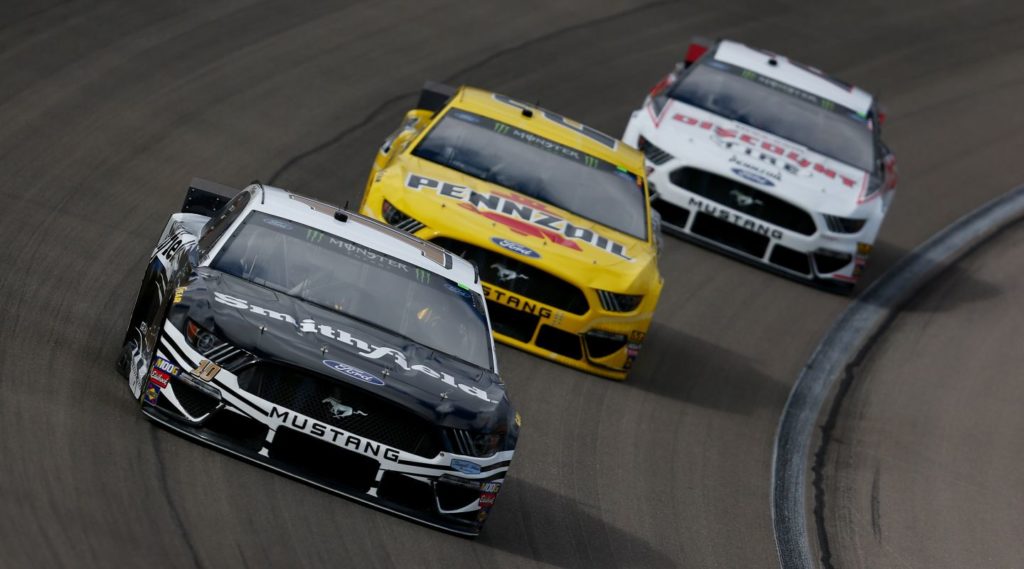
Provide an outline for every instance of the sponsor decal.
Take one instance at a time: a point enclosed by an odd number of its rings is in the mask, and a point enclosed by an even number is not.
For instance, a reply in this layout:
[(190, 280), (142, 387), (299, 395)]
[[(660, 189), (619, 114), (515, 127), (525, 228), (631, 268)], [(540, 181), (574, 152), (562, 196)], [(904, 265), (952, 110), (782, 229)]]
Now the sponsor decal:
[(768, 236), (773, 239), (780, 239), (784, 236), (782, 231), (771, 226), (748, 217), (734, 213), (711, 203), (707, 203), (694, 197), (689, 197), (688, 207), (696, 209), (716, 218), (720, 219), (762, 235)]
[(636, 357), (639, 353), (641, 345), (636, 343), (627, 343), (627, 355), (630, 357)]
[(274, 217), (264, 217), (264, 223), (281, 229), (288, 230), (292, 230), (292, 224), (282, 219)]
[(370, 373), (345, 363), (332, 360), (323, 360), (322, 363), (328, 367), (343, 374), (363, 382), (378, 386), (382, 386), (386, 383), (381, 379)]
[(526, 246), (513, 241), (497, 237), (494, 237), (490, 240), (495, 244), (505, 249), (530, 258), (540, 258), (540, 254)]
[(154, 361), (153, 368), (155, 370), (159, 370), (173, 376), (179, 375), (179, 368), (173, 364), (158, 356)]
[(246, 310), (251, 313), (263, 316), (269, 319), (285, 322), (297, 327), (303, 333), (316, 333), (342, 344), (355, 348), (359, 356), (371, 360), (389, 359), (396, 365), (406, 371), (415, 371), (438, 380), (484, 401), (495, 403), (496, 401), (490, 400), (486, 391), (474, 386), (456, 382), (453, 376), (445, 372), (439, 372), (423, 364), (409, 364), (404, 353), (393, 348), (374, 345), (353, 336), (349, 332), (323, 324), (317, 324), (313, 319), (305, 319), (298, 321), (291, 315), (269, 310), (249, 303), (248, 301), (219, 292), (214, 292), (214, 301), (241, 310)]
[(843, 174), (821, 162), (816, 162), (792, 148), (788, 148), (770, 140), (763, 140), (748, 133), (719, 126), (710, 121), (697, 119), (681, 113), (676, 113), (671, 117), (676, 121), (692, 127), (708, 131), (713, 134), (713, 141), (723, 149), (739, 151), (744, 155), (774, 167), (779, 167), (792, 174), (801, 174), (805, 172), (812, 172), (831, 179), (837, 179), (848, 188), (857, 188), (858, 180)]
[(191, 373), (205, 382), (208, 382), (214, 378), (220, 371), (221, 367), (206, 358), (200, 361), (198, 366)]
[(161, 389), (167, 386), (170, 380), (170, 376), (166, 373), (158, 369), (154, 368), (149, 375), (150, 383), (155, 384)]
[(473, 462), (461, 459), (452, 459), (451, 463), (451, 467), (456, 470), (465, 474), (475, 475), (481, 473), (481, 466)]
[(495, 482), (486, 482), (481, 484), (480, 488), (482, 492), (493, 493), (497, 493), (501, 487), (501, 483)]
[(732, 172), (736, 175), (750, 182), (770, 187), (774, 186), (774, 182), (770, 179), (759, 174), (738, 168), (733, 168)]
[(482, 507), (488, 507), (493, 506), (496, 494), (492, 492), (482, 492), (479, 499), (479, 505)]
[(528, 300), (507, 292), (495, 289), (486, 285), (482, 285), (486, 299), (491, 300), (522, 311), (539, 316), (546, 319), (552, 317), (553, 313), (551, 309), (532, 301)]
[(628, 261), (634, 260), (626, 254), (626, 247), (590, 229), (578, 226), (562, 218), (549, 213), (545, 204), (517, 194), (483, 193), (467, 186), (461, 186), (415, 174), (409, 174), (406, 180), (406, 186), (413, 190), (430, 189), (442, 196), (459, 201), (462, 207), (508, 227), (516, 233), (548, 240), (558, 245), (578, 251), (582, 250), (577, 242), (584, 242)]
[(334, 419), (339, 419), (348, 417), (354, 415), (369, 416), (364, 412), (343, 404), (340, 400), (333, 397), (329, 397), (322, 400), (322, 403), (326, 403), (329, 407), (331, 414)]
[(521, 416), (517, 411), (515, 414), (514, 420), (517, 427), (521, 427), (521, 423), (522, 421)]
[(187, 288), (183, 286), (184, 287), (179, 287), (175, 289), (173, 301), (174, 304), (180, 303)]
[(538, 111), (547, 119), (613, 150), (617, 148), (617, 139), (580, 123), (571, 120), (551, 111), (512, 99), (506, 96), (494, 93), (493, 98), (498, 101), (523, 110)]
[(859, 242), (857, 244), (857, 251), (858, 255), (869, 255), (873, 249), (873, 245), (869, 243)]
[(288, 427), (332, 443), (343, 448), (349, 449), (366, 455), (384, 459), (393, 462), (398, 462), (400, 454), (398, 450), (370, 440), (350, 434), (296, 413), (288, 409), (274, 406), (269, 410), (269, 418), (273, 421), (277, 421), (279, 425)]
[(146, 387), (143, 394), (143, 399), (145, 403), (155, 406), (157, 404), (161, 388), (161, 387), (151, 380)]
[(636, 343), (640, 343), (644, 341), (646, 333), (642, 331), (632, 331), (629, 337), (630, 341)]

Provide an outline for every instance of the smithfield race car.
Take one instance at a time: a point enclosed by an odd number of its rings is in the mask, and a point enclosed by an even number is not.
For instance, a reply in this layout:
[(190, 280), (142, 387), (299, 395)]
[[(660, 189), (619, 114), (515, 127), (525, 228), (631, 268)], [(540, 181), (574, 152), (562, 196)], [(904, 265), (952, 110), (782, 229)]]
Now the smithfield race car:
[(685, 60), (652, 89), (641, 109), (633, 112), (622, 140), (644, 151), (655, 209), (661, 212), (664, 230), (789, 276), (837, 292), (850, 292), (860, 276), (893, 197), (897, 179), (894, 155), (881, 139), (881, 125), (884, 118), (871, 94), (783, 57), (725, 40), (710, 44), (697, 42), (690, 45)]
[(468, 536), (478, 535), (502, 485), (514, 453), (520, 424), (499, 376), (489, 320), (479, 278), (472, 265), (434, 245), (374, 221), (283, 190), (255, 183), (241, 191), (194, 179), (181, 212), (171, 216), (149, 263), (125, 338), (119, 366), (147, 418), (187, 436), (319, 487), (444, 530)]
[(362, 213), (437, 244), (473, 262), (480, 272), (497, 340), (523, 350), (581, 370), (617, 380), (626, 379), (649, 328), (663, 284), (656, 261), (659, 235), (651, 215), (642, 154), (612, 137), (547, 110), (498, 94), (467, 87), (458, 88), (427, 82), (416, 108), (407, 113), (399, 128), (384, 142), (376, 157), (360, 207)]

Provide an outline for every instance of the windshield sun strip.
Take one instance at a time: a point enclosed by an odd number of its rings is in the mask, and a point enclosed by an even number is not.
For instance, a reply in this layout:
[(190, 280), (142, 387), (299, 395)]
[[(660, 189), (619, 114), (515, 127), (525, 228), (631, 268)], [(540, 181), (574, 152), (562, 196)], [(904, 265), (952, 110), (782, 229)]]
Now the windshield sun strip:
[[(420, 146), (428, 141), (434, 129), (438, 128), (444, 120), (450, 117), (464, 123), (483, 128), (480, 124), (489, 124), (492, 132), (570, 160), (593, 169), (614, 175), (628, 176), (647, 201), (645, 179), (628, 169), (571, 147), (566, 146), (546, 138), (518, 128), (498, 120), (462, 109), (453, 107), (437, 120), (421, 137), (416, 145), (408, 152), (414, 157), (437, 164), (435, 160), (418, 152)], [(645, 208), (645, 217), (644, 232), (642, 236), (628, 232), (574, 211), (566, 210), (574, 215), (633, 238), (649, 241), (650, 235), (650, 212)], [(486, 183), (496, 183), (472, 172), (456, 167), (451, 164), (439, 164)], [(561, 209), (566, 209), (541, 197), (529, 195), (530, 198)], [(521, 193), (512, 188), (505, 188)]]

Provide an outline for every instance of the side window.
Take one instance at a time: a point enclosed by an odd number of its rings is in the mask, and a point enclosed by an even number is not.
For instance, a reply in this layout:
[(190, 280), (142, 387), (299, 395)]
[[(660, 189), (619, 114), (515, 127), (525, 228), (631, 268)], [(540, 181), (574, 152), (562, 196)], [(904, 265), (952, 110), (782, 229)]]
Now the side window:
[(223, 233), (230, 227), (232, 223), (245, 208), (250, 200), (252, 194), (248, 191), (242, 191), (226, 204), (215, 216), (211, 218), (203, 228), (199, 241), (199, 250), (203, 253), (207, 252), (213, 244), (217, 242)]

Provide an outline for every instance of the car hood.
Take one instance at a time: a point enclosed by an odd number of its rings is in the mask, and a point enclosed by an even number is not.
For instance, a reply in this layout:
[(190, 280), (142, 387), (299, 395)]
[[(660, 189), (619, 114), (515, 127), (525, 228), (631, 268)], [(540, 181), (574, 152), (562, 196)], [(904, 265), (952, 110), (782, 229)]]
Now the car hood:
[(304, 369), (329, 380), (347, 384), (392, 401), (439, 425), (487, 430), (505, 421), (511, 411), (503, 383), (496, 374), (435, 351), (361, 321), (209, 268), (196, 269), (171, 317), (182, 325), (187, 317), (233, 346), (244, 349), (259, 358)]
[(721, 175), (773, 194), (811, 209), (838, 215), (851, 212), (864, 199), (870, 182), (869, 173), (767, 132), (674, 100), (664, 109), (660, 120), (655, 122), (655, 132), (648, 139), (663, 150), (695, 167)]
[(656, 273), (657, 248), (653, 243), (633, 237), (507, 188), (478, 179), (410, 155), (403, 155), (376, 177), (375, 184), (383, 190), (384, 198), (400, 210), (413, 216), (435, 233), (475, 244), (537, 266), (566, 280), (588, 287), (627, 293), (653, 280), (650, 273)]

